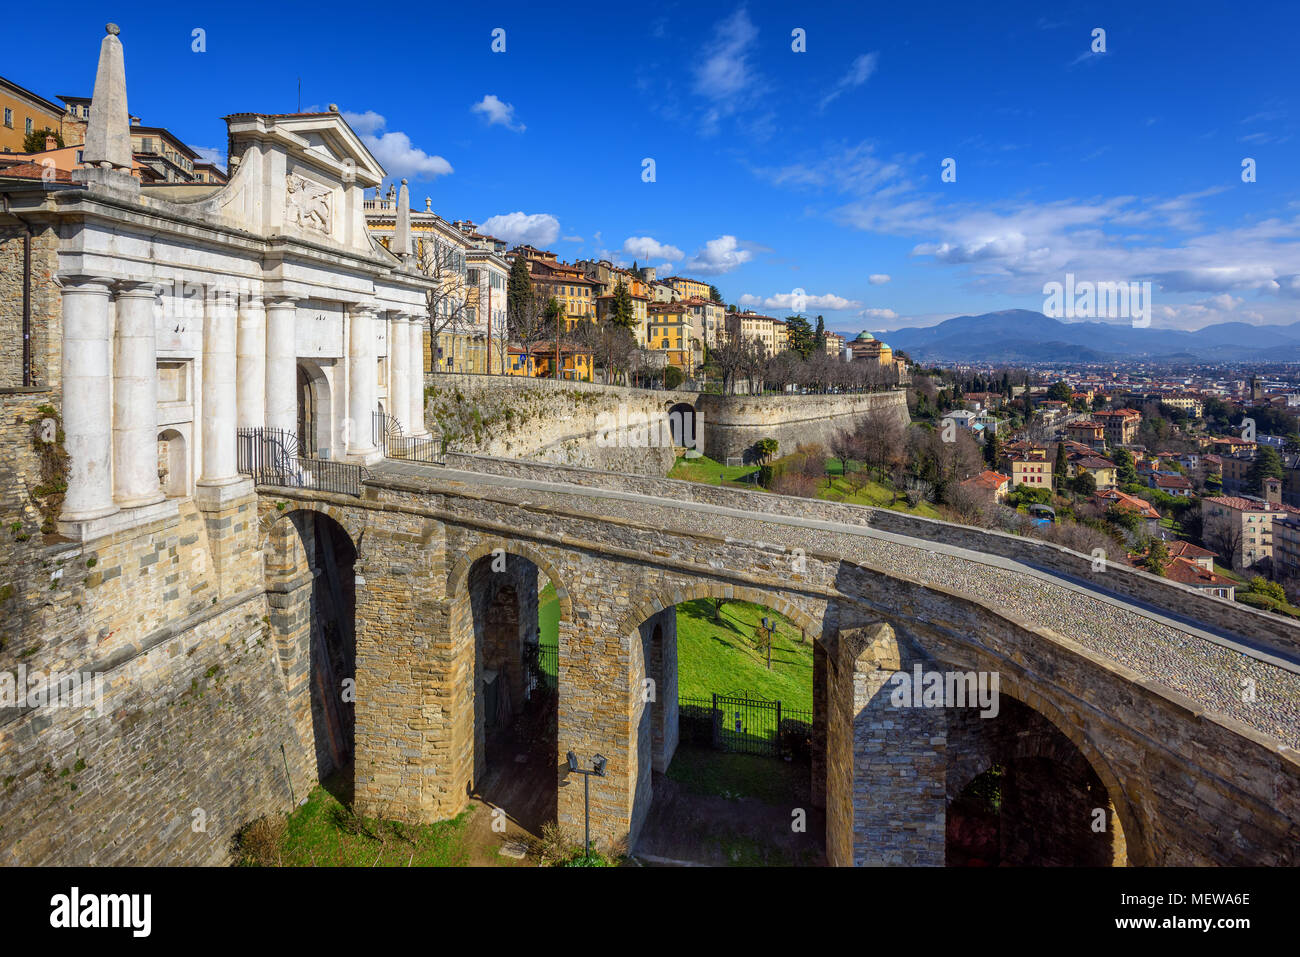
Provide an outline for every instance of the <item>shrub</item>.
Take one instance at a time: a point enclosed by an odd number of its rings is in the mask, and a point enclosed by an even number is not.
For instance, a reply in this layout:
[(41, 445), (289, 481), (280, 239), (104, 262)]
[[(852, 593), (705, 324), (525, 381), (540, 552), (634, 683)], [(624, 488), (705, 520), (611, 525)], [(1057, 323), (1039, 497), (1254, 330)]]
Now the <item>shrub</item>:
[(245, 825), (236, 835), (235, 842), (237, 861), (242, 866), (279, 866), (282, 862), (283, 843), (287, 832), (287, 820), (283, 815), (271, 814), (259, 818)]

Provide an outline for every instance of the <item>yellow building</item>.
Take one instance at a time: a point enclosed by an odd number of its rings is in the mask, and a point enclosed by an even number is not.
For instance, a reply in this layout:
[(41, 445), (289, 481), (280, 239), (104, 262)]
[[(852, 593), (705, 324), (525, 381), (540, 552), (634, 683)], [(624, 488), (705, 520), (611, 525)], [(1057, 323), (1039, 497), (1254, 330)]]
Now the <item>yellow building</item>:
[[(560, 344), (560, 374), (558, 378), (579, 381), (591, 381), (593, 377), (594, 363), (593, 353), (588, 349), (569, 343)], [(544, 378), (554, 378), (555, 350), (543, 347), (533, 355), (536, 363), (536, 376)]]
[(747, 310), (742, 312), (726, 313), (726, 329), (728, 339), (733, 341), (737, 338), (756, 340), (761, 344), (767, 356), (775, 356), (786, 349), (788, 341), (788, 333), (784, 322), (773, 317), (759, 314)]
[(710, 299), (710, 284), (702, 281), (685, 277), (672, 276), (661, 280), (670, 287), (683, 299), (697, 298)]
[(647, 334), (645, 348), (665, 353), (667, 364), (680, 368), (687, 377), (691, 377), (697, 363), (702, 362), (702, 352), (703, 342), (694, 337), (691, 316), (688, 308), (682, 302), (653, 304), (648, 307)]
[(84, 141), (84, 125), (79, 139), (75, 138), (75, 125), (67, 130), (68, 134), (74, 134), (74, 141), (70, 143), (65, 132), (65, 109), (10, 80), (0, 77), (0, 152), (23, 153), (26, 134), (41, 130), (50, 130), (64, 136), (64, 146), (78, 145)]

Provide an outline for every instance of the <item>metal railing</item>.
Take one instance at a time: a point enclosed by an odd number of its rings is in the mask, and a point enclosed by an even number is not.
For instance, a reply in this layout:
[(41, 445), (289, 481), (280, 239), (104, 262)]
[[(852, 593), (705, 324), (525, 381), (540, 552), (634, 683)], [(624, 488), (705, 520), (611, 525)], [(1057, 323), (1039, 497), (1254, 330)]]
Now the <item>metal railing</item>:
[(445, 465), (446, 461), (439, 439), (431, 438), (413, 438), (405, 435), (400, 424), (395, 417), (381, 412), (373, 412), (372, 417), (372, 431), (373, 441), (386, 458), (403, 461), (412, 461), (426, 464)]
[(782, 757), (803, 758), (807, 756), (812, 732), (812, 714), (805, 710), (783, 708), (781, 701), (768, 699), (750, 692), (739, 692), (730, 694), (713, 694), (708, 698), (679, 696), (679, 726), (682, 740), (723, 751)]
[(318, 458), (303, 454), (296, 434), (287, 430), (266, 428), (239, 428), (237, 432), (237, 468), (240, 473), (252, 476), (256, 484), (288, 488), (309, 488), (331, 493), (360, 496), (369, 472), (364, 466)]

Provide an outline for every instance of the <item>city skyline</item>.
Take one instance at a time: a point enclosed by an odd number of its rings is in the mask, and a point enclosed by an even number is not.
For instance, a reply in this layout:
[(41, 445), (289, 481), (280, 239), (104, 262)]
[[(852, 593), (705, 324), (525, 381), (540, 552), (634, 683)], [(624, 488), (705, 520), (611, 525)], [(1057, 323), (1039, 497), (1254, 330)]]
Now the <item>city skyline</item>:
[[(276, 57), (248, 41), (248, 26), (218, 10), (121, 17), (133, 114), (171, 130), (206, 156), (224, 161), (224, 114), (290, 112), (315, 107), (338, 104), (393, 180), (408, 178), (418, 208), (426, 194), (446, 219), (472, 219), (503, 238), (553, 248), (562, 259), (605, 257), (706, 278), (739, 306), (785, 315), (804, 291), (808, 315), (825, 314), (829, 328), (884, 330), (1009, 308), (1042, 309), (1044, 284), (1070, 273), (1100, 281), (1153, 281), (1155, 327), (1191, 329), (1217, 322), (1288, 323), (1300, 292), (1300, 194), (1282, 172), (1297, 159), (1284, 46), (1297, 14), (1278, 7), (1268, 17), (1240, 18), (1199, 5), (1179, 7), (1180, 19), (1109, 5), (1087, 14), (1045, 17), (1029, 7), (975, 21), (946, 5), (862, 24), (843, 10), (785, 12), (765, 3), (694, 8), (670, 4), (645, 13), (577, 5), (569, 18), (520, 8), (415, 13), (389, 25), (339, 32), (327, 6), (297, 7), (265, 17), (258, 27), (284, 39)], [(55, 69), (39, 46), (6, 45), (4, 74), (48, 97), (90, 94), (95, 8), (72, 3), (61, 20), (89, 26), (72, 34), (65, 65)], [(1241, 162), (1255, 159), (1257, 182), (1243, 184)], [(945, 159), (955, 159), (956, 182), (941, 182)], [(654, 182), (643, 182), (644, 159), (654, 159)], [(1105, 30), (1105, 52), (1094, 52), (1096, 28)], [(189, 72), (195, 82), (149, 82)], [(410, 81), (427, 68), (428, 85)], [(402, 39), (411, 46), (388, 61)]]

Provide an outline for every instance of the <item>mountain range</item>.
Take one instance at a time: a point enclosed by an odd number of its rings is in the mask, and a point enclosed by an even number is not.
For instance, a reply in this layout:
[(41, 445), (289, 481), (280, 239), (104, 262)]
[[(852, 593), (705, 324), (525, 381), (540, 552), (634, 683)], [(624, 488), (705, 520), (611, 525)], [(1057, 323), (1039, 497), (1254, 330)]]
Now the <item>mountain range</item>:
[(1135, 328), (1130, 324), (1098, 321), (1064, 322), (1034, 311), (1013, 309), (972, 316), (959, 316), (930, 327), (908, 327), (874, 333), (894, 349), (905, 351), (915, 360), (964, 360), (986, 362), (1101, 362), (1117, 360), (1232, 362), (1239, 361), (1300, 361), (1300, 321), (1286, 325), (1252, 325), (1238, 321), (1210, 325), (1192, 332), (1151, 327)]

